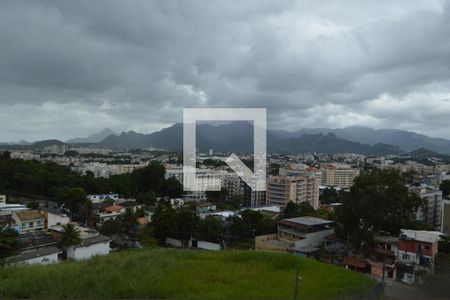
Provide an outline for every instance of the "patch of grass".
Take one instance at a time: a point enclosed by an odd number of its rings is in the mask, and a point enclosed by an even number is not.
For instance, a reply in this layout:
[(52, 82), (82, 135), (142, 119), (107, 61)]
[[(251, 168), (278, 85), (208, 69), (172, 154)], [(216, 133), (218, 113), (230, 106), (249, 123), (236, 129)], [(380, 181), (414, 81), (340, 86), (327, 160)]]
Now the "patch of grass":
[(366, 276), (333, 266), (287, 254), (281, 254), (247, 251), (204, 252), (168, 249), (142, 249), (130, 251), (120, 252), (79, 262), (67, 262), (46, 266), (29, 266), (0, 269), (0, 298), (145, 298), (194, 299), (292, 299), (295, 285), (296, 265), (299, 261), (302, 280), (300, 290), (300, 299), (360, 298), (364, 296), (373, 285), (373, 281)]

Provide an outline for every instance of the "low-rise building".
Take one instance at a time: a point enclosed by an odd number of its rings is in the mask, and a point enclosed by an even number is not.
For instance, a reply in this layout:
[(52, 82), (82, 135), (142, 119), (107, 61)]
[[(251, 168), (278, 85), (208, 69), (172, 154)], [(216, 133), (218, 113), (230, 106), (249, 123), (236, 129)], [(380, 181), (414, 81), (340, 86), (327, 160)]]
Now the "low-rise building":
[(398, 253), (397, 260), (400, 266), (399, 271), (399, 278), (406, 283), (415, 283), (422, 274), (429, 274), (434, 272), (435, 257), (438, 252), (438, 242), (442, 233), (435, 231), (427, 231), (403, 230), (399, 237), (398, 248)]
[(313, 217), (300, 217), (296, 218), (279, 220), (277, 234), (260, 236), (255, 238), (255, 250), (282, 251), (286, 251), (293, 252), (300, 255), (309, 255), (319, 250), (319, 249), (324, 242), (326, 237), (334, 233), (334, 221), (327, 220)]
[(13, 220), (14, 220), (18, 230), (23, 233), (32, 231), (43, 230), (45, 227), (45, 217), (40, 211), (36, 210), (30, 210), (26, 211), (21, 211), (13, 213), (12, 216)]
[(67, 247), (67, 259), (80, 260), (89, 259), (95, 256), (101, 255), (105, 255), (109, 254), (110, 250), (110, 245), (111, 239), (108, 237), (99, 234), (95, 236), (82, 239), (80, 244)]
[(15, 256), (5, 258), (5, 265), (8, 266), (24, 265), (43, 264), (43, 265), (47, 264), (56, 263), (59, 261), (59, 257), (62, 252), (59, 248), (52, 246), (23, 252)]

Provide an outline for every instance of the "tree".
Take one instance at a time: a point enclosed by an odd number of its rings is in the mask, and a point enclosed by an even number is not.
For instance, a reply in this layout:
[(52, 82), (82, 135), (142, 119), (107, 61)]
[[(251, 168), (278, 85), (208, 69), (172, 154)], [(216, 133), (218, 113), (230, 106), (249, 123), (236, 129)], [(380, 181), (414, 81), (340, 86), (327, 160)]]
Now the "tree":
[(39, 209), (39, 203), (35, 201), (34, 201), (27, 203), (27, 208), (34, 209), (34, 210)]
[(13, 255), (16, 253), (18, 247), (17, 244), (17, 238), (18, 234), (17, 231), (11, 228), (0, 228), (0, 259)]
[(208, 216), (204, 219), (200, 219), (198, 224), (197, 231), (198, 237), (199, 239), (211, 242), (219, 242), (223, 231), (222, 225), (220, 221), (216, 217), (212, 216)]
[(258, 235), (262, 235), (276, 232), (276, 222), (273, 220), (265, 216), (261, 212), (250, 210), (244, 210), (238, 215), (230, 217), (231, 222), (230, 227), (231, 233), (235, 236), (245, 238), (253, 238)]
[(370, 171), (364, 172), (356, 178), (354, 183), (349, 192), (343, 193), (343, 204), (337, 209), (336, 214), (337, 220), (339, 225), (337, 229), (340, 236), (353, 242), (357, 245), (364, 241), (370, 242), (375, 235), (383, 231), (389, 234), (396, 235), (400, 233), (400, 229), (404, 228), (414, 220), (418, 208), (422, 205), (423, 201), (416, 193), (410, 191), (405, 185), (404, 179), (398, 171), (392, 170), (383, 171), (375, 169)]
[(137, 217), (135, 213), (130, 209), (127, 209), (124, 213), (119, 216), (118, 219), (120, 221), (124, 232), (128, 232), (133, 229), (134, 226), (137, 225)]
[(90, 209), (89, 209), (91, 202), (87, 199), (87, 195), (84, 189), (79, 187), (75, 188), (66, 188), (60, 189), (57, 193), (57, 202), (62, 203), (71, 211), (72, 219), (76, 214), (82, 219), (86, 217), (89, 213)]
[(197, 227), (199, 218), (191, 211), (187, 210), (182, 210), (179, 214), (177, 228), (178, 233), (177, 236), (181, 239), (185, 241), (190, 239), (195, 232), (197, 231)]
[(148, 205), (155, 205), (157, 201), (157, 199), (156, 194), (152, 191), (148, 191), (150, 192), (145, 192), (137, 193), (136, 196), (136, 201), (143, 204)]
[(176, 237), (177, 233), (178, 226), (178, 220), (179, 216), (175, 210), (171, 206), (164, 203), (159, 203), (152, 217), (152, 225), (155, 233), (155, 237), (159, 240), (160, 245), (165, 245), (165, 241), (167, 237)]
[(157, 162), (151, 162), (149, 166), (133, 171), (131, 176), (135, 184), (137, 192), (144, 192), (153, 191), (157, 194), (160, 194), (162, 185), (164, 181), (165, 169), (161, 163)]
[(155, 237), (154, 231), (152, 226), (149, 223), (148, 225), (141, 229), (137, 232), (137, 237), (141, 245), (148, 247), (153, 247), (157, 245), (158, 241)]
[(162, 196), (166, 196), (170, 198), (178, 198), (182, 196), (183, 192), (183, 185), (175, 178), (171, 177), (166, 180), (163, 181), (161, 188), (161, 194)]
[(10, 153), (9, 151), (5, 151), (1, 153), (0, 156), (0, 160), (10, 160)]
[(120, 220), (116, 219), (115, 220), (111, 219), (109, 220), (107, 220), (104, 222), (102, 224), (99, 228), (100, 233), (104, 235), (110, 236), (123, 233), (123, 228), (122, 223)]
[(335, 188), (331, 187), (326, 187), (328, 188), (324, 189), (322, 195), (320, 195), (319, 199), (322, 204), (326, 204), (337, 203), (342, 201), (342, 198), (340, 194)]
[(287, 205), (284, 211), (284, 218), (292, 218), (306, 216), (315, 216), (315, 211), (313, 207), (307, 202), (302, 202), (298, 204), (294, 203), (291, 200)]
[(71, 223), (62, 226), (63, 228), (62, 236), (60, 242), (60, 244), (64, 252), (64, 256), (67, 257), (67, 248), (71, 246), (76, 245), (81, 243), (80, 235), (80, 231)]
[(298, 217), (299, 215), (299, 209), (298, 205), (291, 201), (289, 201), (284, 210), (284, 218), (291, 218)]

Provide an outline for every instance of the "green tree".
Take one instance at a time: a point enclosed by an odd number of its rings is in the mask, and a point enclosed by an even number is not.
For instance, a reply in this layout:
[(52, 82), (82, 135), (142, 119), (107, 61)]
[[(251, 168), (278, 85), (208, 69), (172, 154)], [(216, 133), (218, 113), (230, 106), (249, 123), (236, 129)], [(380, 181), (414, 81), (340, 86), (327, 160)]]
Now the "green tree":
[(315, 211), (313, 207), (307, 202), (302, 202), (298, 204), (294, 203), (291, 200), (287, 205), (284, 211), (284, 218), (292, 218), (306, 216), (315, 216)]
[(213, 216), (207, 216), (206, 218), (202, 219), (200, 219), (198, 225), (197, 234), (199, 239), (211, 242), (219, 242), (222, 235), (223, 229), (222, 225), (220, 220)]
[(0, 227), (0, 259), (2, 259), (6, 257), (11, 256), (15, 254), (18, 248), (17, 242), (17, 238), (18, 234), (17, 231), (11, 228), (4, 228)]
[(34, 209), (34, 210), (39, 209), (39, 203), (35, 201), (34, 201), (27, 203), (27, 208)]
[(250, 210), (244, 210), (238, 215), (230, 217), (230, 229), (232, 234), (239, 237), (246, 238), (252, 238), (258, 235), (262, 235), (276, 232), (276, 221), (264, 216), (261, 212)]
[(319, 196), (320, 203), (325, 204), (337, 203), (342, 201), (342, 199), (341, 195), (336, 189), (332, 187), (327, 187), (329, 188), (324, 189), (322, 195)]
[(153, 247), (158, 245), (158, 241), (155, 237), (154, 231), (152, 226), (149, 224), (137, 232), (137, 237), (142, 246), (149, 247)]
[(157, 199), (156, 194), (152, 191), (148, 191), (150, 192), (145, 192), (137, 193), (136, 196), (136, 201), (143, 204), (148, 205), (155, 205), (157, 201)]
[(179, 215), (171, 206), (164, 203), (159, 203), (152, 217), (152, 225), (155, 233), (155, 237), (159, 240), (160, 245), (165, 245), (165, 241), (167, 237), (177, 237), (178, 221)]
[(76, 214), (82, 219), (89, 214), (89, 207), (91, 203), (87, 198), (87, 194), (83, 188), (75, 187), (77, 188), (67, 188), (59, 189), (57, 193), (57, 202), (62, 203), (68, 208), (71, 213), (72, 219)]
[(157, 162), (151, 162), (149, 166), (133, 171), (132, 175), (131, 175), (136, 187), (136, 192), (144, 192), (153, 191), (157, 194), (160, 194), (162, 186), (164, 182), (165, 168), (161, 163)]
[(104, 222), (99, 227), (99, 232), (104, 235), (111, 236), (116, 234), (120, 234), (124, 232), (124, 229), (120, 220), (116, 219), (115, 220), (111, 219), (109, 220), (107, 220)]
[(183, 192), (183, 185), (175, 178), (171, 177), (168, 179), (163, 181), (161, 188), (161, 194), (162, 196), (166, 196), (170, 198), (178, 198), (182, 196)]
[(63, 228), (62, 236), (60, 242), (60, 244), (63, 250), (63, 253), (64, 257), (67, 257), (67, 248), (71, 246), (76, 245), (81, 243), (80, 235), (80, 231), (71, 223), (62, 226)]
[(177, 228), (178, 234), (177, 236), (181, 239), (185, 241), (190, 239), (194, 234), (197, 230), (198, 223), (199, 219), (192, 211), (186, 210), (182, 210), (179, 214)]
[(299, 208), (297, 204), (291, 201), (289, 201), (284, 210), (284, 218), (290, 218), (299, 217), (300, 211), (299, 213)]
[(404, 228), (414, 220), (417, 209), (422, 205), (423, 201), (416, 193), (410, 191), (405, 185), (404, 179), (398, 171), (390, 170), (386, 171), (375, 169), (370, 171), (362, 173), (355, 181), (349, 192), (343, 194), (343, 204), (336, 210), (336, 215), (339, 226), (337, 229), (342, 238), (346, 238), (358, 245), (363, 241), (371, 241), (375, 235), (380, 233), (381, 231), (395, 235), (399, 234), (401, 228)]

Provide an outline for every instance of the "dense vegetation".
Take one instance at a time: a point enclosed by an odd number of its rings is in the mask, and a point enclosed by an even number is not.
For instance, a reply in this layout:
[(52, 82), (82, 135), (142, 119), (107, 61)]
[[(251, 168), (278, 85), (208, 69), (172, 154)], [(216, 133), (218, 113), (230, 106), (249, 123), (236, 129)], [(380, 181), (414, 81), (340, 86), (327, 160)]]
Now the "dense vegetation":
[(345, 240), (351, 241), (358, 245), (364, 241), (371, 242), (374, 236), (382, 232), (387, 234), (398, 235), (401, 228), (411, 228), (416, 216), (417, 209), (423, 204), (423, 200), (415, 193), (409, 190), (405, 183), (405, 178), (397, 171), (392, 170), (384, 171), (376, 169), (370, 171), (364, 172), (356, 178), (354, 183), (349, 192), (342, 193), (343, 205), (337, 209), (336, 214), (338, 225), (337, 229), (340, 236)]
[(93, 174), (90, 172), (83, 176), (75, 172), (71, 171), (69, 167), (61, 166), (51, 162), (41, 162), (33, 160), (27, 160), (11, 159), (2, 156), (0, 159), (0, 193), (4, 193), (17, 192), (27, 194), (53, 198), (57, 200), (61, 198), (66, 198), (67, 194), (86, 193), (106, 193), (113, 192), (118, 193), (126, 197), (137, 197), (143, 199), (148, 199), (140, 195), (151, 192), (159, 196), (178, 197), (182, 192), (182, 187), (180, 183), (173, 179), (164, 180), (165, 170), (163, 165), (157, 162), (153, 162), (147, 167), (136, 170), (132, 173), (112, 176), (109, 178), (94, 178)]
[(116, 253), (82, 262), (66, 262), (56, 265), (7, 268), (0, 270), (0, 297), (19, 298), (155, 298), (179, 299), (183, 298), (198, 299), (292, 299), (294, 293), (296, 266), (299, 262), (302, 280), (299, 293), (301, 299), (361, 298), (369, 291), (373, 284), (372, 280), (363, 275), (334, 266), (296, 257), (292, 255), (257, 252), (225, 251), (221, 252), (207, 252), (161, 249), (143, 249)]

